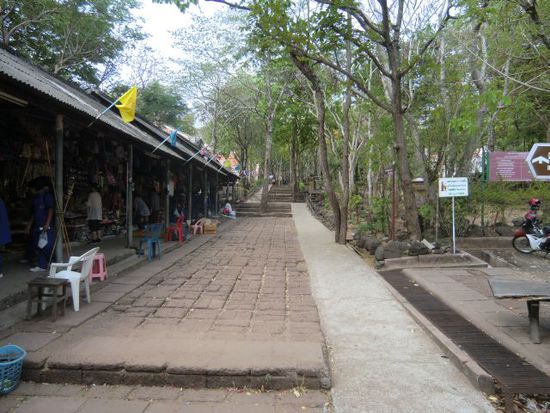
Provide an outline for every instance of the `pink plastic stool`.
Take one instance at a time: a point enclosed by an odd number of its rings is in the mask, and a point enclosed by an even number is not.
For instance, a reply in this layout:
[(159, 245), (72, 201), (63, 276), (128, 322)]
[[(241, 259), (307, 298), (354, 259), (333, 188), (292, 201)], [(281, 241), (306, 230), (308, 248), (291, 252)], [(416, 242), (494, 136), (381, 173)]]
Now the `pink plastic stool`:
[(89, 274), (90, 281), (93, 281), (94, 278), (98, 278), (102, 281), (106, 279), (108, 275), (107, 273), (105, 257), (103, 253), (97, 253), (94, 258), (93, 264)]

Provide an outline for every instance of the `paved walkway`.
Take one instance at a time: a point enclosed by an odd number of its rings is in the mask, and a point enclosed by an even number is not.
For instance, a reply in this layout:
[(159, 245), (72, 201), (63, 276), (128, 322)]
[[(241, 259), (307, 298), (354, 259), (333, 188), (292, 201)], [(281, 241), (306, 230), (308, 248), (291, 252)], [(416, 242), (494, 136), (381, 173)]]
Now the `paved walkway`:
[(293, 213), (300, 243), (312, 280), (312, 288), (319, 310), (323, 331), (328, 345), (332, 380), (332, 396), (335, 413), (444, 412), (490, 412), (494, 411), (487, 399), (468, 382), (464, 375), (442, 356), (442, 352), (406, 312), (388, 290), (384, 281), (349, 248), (334, 243), (334, 235), (315, 219), (311, 215), (304, 204), (293, 204)]
[(196, 390), (173, 387), (109, 386), (93, 386), (22, 383), (19, 388), (8, 396), (0, 396), (0, 413), (42, 413), (46, 412), (59, 413), (302, 413), (323, 413), (328, 411), (328, 400), (326, 395), (319, 391), (309, 391), (297, 390), (276, 392), (272, 391), (262, 392), (251, 390), (228, 389), (220, 390), (200, 389)]
[(228, 230), (219, 234), (191, 253), (185, 246), (155, 262), (114, 280), (107, 286), (92, 296), (92, 303), (83, 305), (77, 314), (68, 309), (68, 314), (52, 324), (48, 319), (21, 323), (6, 333), (3, 341), (21, 345), (29, 351), (23, 375), (30, 380), (52, 382), (166, 385), (185, 387), (260, 387), (278, 389), (299, 386), (318, 388), (325, 382), (326, 370), (322, 349), (323, 342), (316, 305), (311, 294), (307, 269), (299, 247), (293, 222), (288, 218), (240, 219)]

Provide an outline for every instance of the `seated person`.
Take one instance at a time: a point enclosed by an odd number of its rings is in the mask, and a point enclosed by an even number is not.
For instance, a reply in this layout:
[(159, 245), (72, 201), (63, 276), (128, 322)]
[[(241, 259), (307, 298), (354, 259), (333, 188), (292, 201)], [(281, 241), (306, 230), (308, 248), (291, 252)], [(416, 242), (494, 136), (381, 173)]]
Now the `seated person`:
[(145, 202), (142, 197), (136, 196), (134, 200), (134, 207), (136, 211), (137, 224), (140, 229), (143, 229), (145, 225), (149, 223), (149, 218), (151, 214), (150, 210)]
[(222, 212), (224, 216), (235, 219), (236, 217), (236, 211), (233, 210), (230, 203), (228, 202), (227, 202), (224, 207)]

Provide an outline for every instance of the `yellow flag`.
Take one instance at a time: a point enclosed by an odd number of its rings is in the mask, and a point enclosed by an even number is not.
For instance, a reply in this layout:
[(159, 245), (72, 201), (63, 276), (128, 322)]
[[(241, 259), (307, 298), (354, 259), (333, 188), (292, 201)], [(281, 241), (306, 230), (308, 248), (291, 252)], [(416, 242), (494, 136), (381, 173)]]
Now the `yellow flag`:
[(135, 117), (136, 106), (137, 94), (137, 89), (135, 85), (134, 85), (123, 95), (117, 100), (121, 103), (115, 105), (120, 112), (122, 118), (124, 122), (128, 123), (133, 121)]

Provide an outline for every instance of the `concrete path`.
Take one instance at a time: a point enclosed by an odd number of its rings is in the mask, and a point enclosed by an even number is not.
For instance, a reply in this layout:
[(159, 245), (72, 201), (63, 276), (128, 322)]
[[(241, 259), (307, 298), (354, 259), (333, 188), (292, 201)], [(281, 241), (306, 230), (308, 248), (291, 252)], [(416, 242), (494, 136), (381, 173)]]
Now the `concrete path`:
[(162, 259), (116, 279), (92, 297), (92, 304), (84, 304), (78, 314), (67, 308), (68, 314), (54, 323), (47, 319), (21, 323), (6, 332), (2, 341), (21, 345), (30, 352), (25, 362), (24, 377), (28, 380), (50, 382), (167, 385), (182, 387), (248, 387), (282, 389), (297, 386), (320, 388), (327, 373), (323, 353), (323, 340), (316, 306), (311, 294), (307, 269), (297, 241), (295, 229), (291, 218), (239, 219), (226, 231), (209, 238), (207, 242), (191, 253), (186, 253), (186, 245)]
[(322, 413), (327, 411), (328, 399), (326, 394), (320, 391), (274, 391), (262, 392), (251, 390), (227, 389), (220, 390), (200, 389), (194, 390), (175, 387), (109, 386), (94, 386), (22, 383), (14, 392), (7, 396), (0, 396), (0, 413), (41, 413), (45, 412), (68, 413), (214, 413), (296, 413), (300, 412)]
[(334, 243), (334, 235), (310, 215), (305, 204), (293, 204), (293, 213), (299, 240), (311, 277), (313, 293), (318, 305), (322, 328), (328, 345), (332, 380), (332, 396), (335, 413), (444, 412), (494, 412), (492, 406), (447, 359), (441, 357), (442, 352), (406, 312), (388, 290), (384, 281), (358, 256), (349, 248)]

